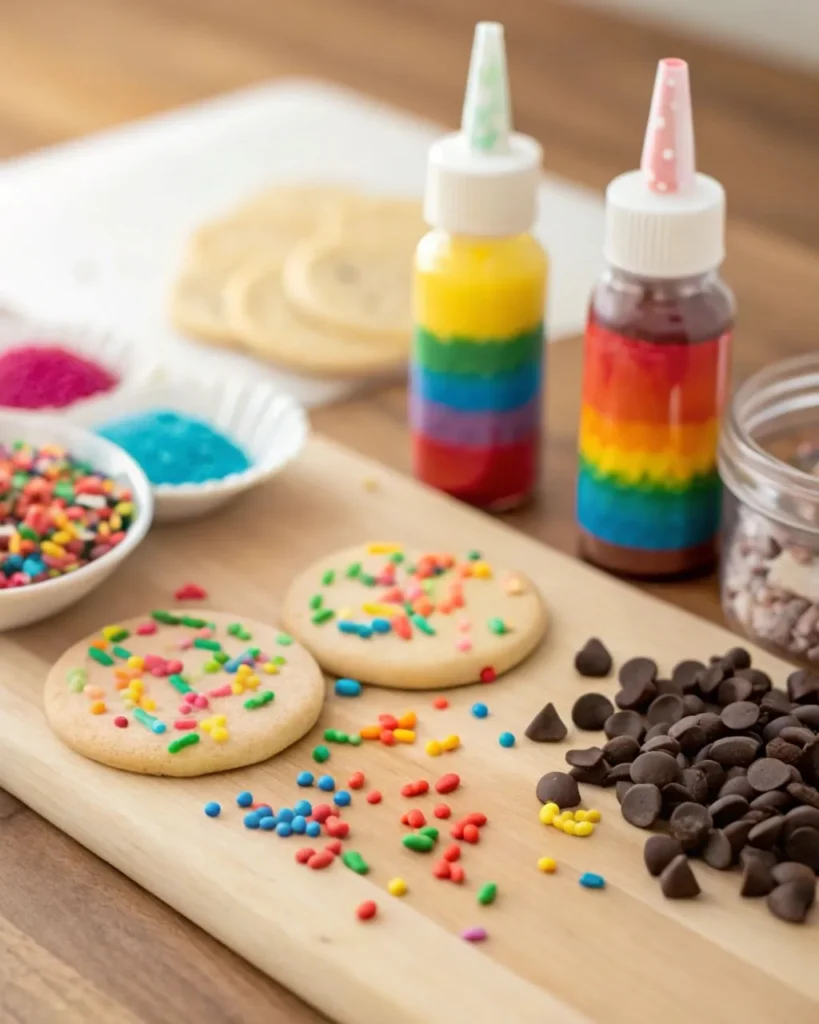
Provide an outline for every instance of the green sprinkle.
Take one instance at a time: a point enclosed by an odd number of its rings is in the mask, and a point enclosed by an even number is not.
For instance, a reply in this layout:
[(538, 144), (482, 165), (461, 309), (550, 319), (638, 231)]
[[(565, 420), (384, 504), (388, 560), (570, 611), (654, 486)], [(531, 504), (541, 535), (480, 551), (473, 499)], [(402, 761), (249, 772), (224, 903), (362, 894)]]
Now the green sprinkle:
[(435, 840), (430, 836), (419, 833), (411, 833), (403, 837), (402, 842), (405, 847), (415, 852), (419, 852), (426, 853), (431, 851), (435, 845)]
[(242, 624), (238, 623), (233, 623), (228, 626), (227, 629), (228, 634), (237, 638), (238, 639), (245, 641), (252, 639), (251, 634), (246, 630)]
[(487, 623), (490, 632), (497, 635), (503, 635), (508, 632), (507, 627), (501, 618), (490, 618)]
[(221, 666), (228, 662), (230, 659), (229, 655), (225, 652), (220, 650), (221, 651), (214, 652), (212, 660), (216, 662)]
[(334, 582), (335, 578), (335, 570), (326, 570), (322, 576), (321, 581), (323, 585), (328, 586)]
[(363, 741), (361, 736), (358, 734), (351, 734), (348, 739), (349, 744), (356, 747), (361, 746)]
[(420, 615), (413, 613), (410, 618), (414, 625), (423, 633), (429, 636), (436, 636), (436, 631), (433, 626), (429, 623), (427, 619)]
[(402, 552), (393, 552), (389, 557), (389, 561), (397, 565), (401, 564), (404, 560), (405, 556)]
[(358, 577), (361, 583), (369, 587), (375, 586), (377, 581), (376, 577), (370, 574), (365, 573), (361, 572)]
[(180, 618), (165, 610), (153, 610), (151, 614), (152, 619), (160, 623), (168, 625), (181, 625), (181, 620)]
[(116, 643), (127, 638), (130, 635), (128, 630), (121, 628), (107, 635), (106, 638), (109, 642)]
[(195, 732), (190, 732), (185, 735), (171, 742), (168, 746), (169, 753), (174, 754), (179, 752), (189, 746), (196, 745), (200, 740), (200, 736)]
[(220, 663), (214, 659), (208, 661), (203, 665), (203, 669), (205, 673), (214, 674), (220, 671), (221, 667)]
[(152, 715), (140, 708), (134, 708), (133, 711), (134, 718), (156, 735), (163, 734), (166, 730), (166, 726), (156, 716)]
[(313, 749), (312, 754), (313, 760), (319, 763), (325, 763), (331, 756), (329, 749), (323, 745), (318, 745)]
[(350, 578), (354, 578), (358, 577), (361, 571), (361, 564), (357, 562), (351, 564), (345, 569), (345, 573), (346, 577)]
[(410, 576), (412, 576), (415, 574), (416, 568), (414, 565), (407, 565), (405, 568), (406, 573)]
[(350, 738), (347, 733), (339, 730), (331, 729), (326, 729), (324, 732), (323, 737), (325, 741), (330, 742), (344, 744), (350, 742)]
[(317, 625), (321, 625), (334, 618), (335, 612), (331, 609), (325, 608), (315, 612), (311, 619), (312, 623)]
[(131, 652), (124, 648), (120, 646), (114, 646), (112, 649), (113, 654), (122, 659), (126, 660), (131, 657)]
[(168, 677), (168, 682), (181, 694), (192, 692), (192, 688), (180, 674), (173, 674)]
[(430, 596), (432, 595), (435, 587), (435, 581), (432, 579), (425, 579), (422, 583), (422, 588), (427, 595)]
[(94, 647), (89, 647), (88, 654), (91, 658), (100, 664), (107, 667), (112, 666), (116, 663), (114, 661), (106, 652)]
[(215, 652), (221, 650), (221, 645), (218, 641), (201, 637), (197, 637), (192, 643), (195, 648), (207, 650)]
[(199, 629), (204, 628), (209, 625), (206, 620), (199, 618), (185, 615), (180, 618), (181, 625), (191, 628), (197, 628)]
[(321, 594), (315, 594), (309, 599), (308, 606), (311, 610), (315, 611), (321, 608), (323, 602), (323, 598)]
[(261, 649), (257, 647), (252, 647), (254, 648), (249, 648), (247, 653), (255, 660), (258, 659), (261, 653)]
[(342, 860), (346, 867), (363, 876), (369, 872), (369, 866), (359, 852), (350, 850), (344, 852), (342, 856)]
[[(38, 542), (40, 538), (37, 532), (30, 527), (23, 524), (18, 527), (18, 533), (22, 538), (36, 542)], [(56, 493), (56, 486), (55, 491)]]
[(275, 696), (273, 691), (268, 690), (262, 692), (255, 696), (250, 698), (244, 702), (244, 707), (248, 710), (253, 710), (264, 706), (274, 700)]
[(272, 661), (274, 665), (280, 666), (284, 666), (287, 662), (284, 656), (279, 655), (273, 657)]
[(477, 561), (481, 559), (481, 555), (480, 551), (472, 549), (474, 550), (469, 551), (467, 557), (471, 561)]
[(440, 834), (438, 829), (432, 826), (424, 826), (419, 830), (419, 834), (426, 836), (433, 840), (436, 843)]
[(329, 728), (324, 730), (323, 736), (324, 740), (328, 742), (336, 742), (337, 733), (335, 729)]
[(281, 632), (277, 637), (276, 641), (278, 645), (285, 646), (290, 646), (293, 642), (293, 638), (287, 634)]
[(73, 504), (75, 495), (74, 486), (68, 481), (60, 481), (55, 485), (54, 490), (55, 496), (63, 499), (67, 502)]
[(87, 674), (85, 670), (81, 668), (74, 668), (67, 673), (67, 681), (69, 689), (73, 692), (78, 693), (82, 691), (87, 683)]
[(487, 882), (481, 886), (477, 893), (477, 900), (480, 905), (490, 905), (495, 901), (497, 893), (497, 884), (493, 882)]

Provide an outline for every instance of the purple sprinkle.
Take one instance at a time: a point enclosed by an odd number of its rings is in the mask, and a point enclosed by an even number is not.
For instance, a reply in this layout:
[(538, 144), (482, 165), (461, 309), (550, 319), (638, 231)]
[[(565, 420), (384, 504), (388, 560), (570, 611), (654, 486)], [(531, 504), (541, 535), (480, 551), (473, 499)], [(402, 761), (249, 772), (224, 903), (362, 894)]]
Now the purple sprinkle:
[(485, 928), (478, 926), (464, 929), (461, 933), (461, 938), (469, 942), (480, 942), (486, 940), (488, 937), (488, 933)]

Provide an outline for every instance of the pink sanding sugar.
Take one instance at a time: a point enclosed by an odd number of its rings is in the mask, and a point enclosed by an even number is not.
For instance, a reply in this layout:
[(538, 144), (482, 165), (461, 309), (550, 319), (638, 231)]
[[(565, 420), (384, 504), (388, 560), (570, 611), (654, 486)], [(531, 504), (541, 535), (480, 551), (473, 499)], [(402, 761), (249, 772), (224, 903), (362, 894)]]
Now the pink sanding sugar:
[(110, 390), (119, 383), (118, 378), (98, 363), (58, 346), (23, 345), (8, 349), (0, 355), (0, 406), (26, 409), (61, 408), (87, 397)]

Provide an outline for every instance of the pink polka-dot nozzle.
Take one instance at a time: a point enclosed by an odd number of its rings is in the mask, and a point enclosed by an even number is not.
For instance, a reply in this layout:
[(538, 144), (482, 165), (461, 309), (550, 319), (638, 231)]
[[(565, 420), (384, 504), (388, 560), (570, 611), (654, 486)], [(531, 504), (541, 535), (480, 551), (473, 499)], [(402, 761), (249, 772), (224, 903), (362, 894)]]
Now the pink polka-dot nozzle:
[(693, 123), (688, 66), (685, 61), (673, 57), (659, 61), (645, 139), (641, 164), (648, 188), (659, 194), (670, 194), (688, 191), (695, 184), (695, 156)]

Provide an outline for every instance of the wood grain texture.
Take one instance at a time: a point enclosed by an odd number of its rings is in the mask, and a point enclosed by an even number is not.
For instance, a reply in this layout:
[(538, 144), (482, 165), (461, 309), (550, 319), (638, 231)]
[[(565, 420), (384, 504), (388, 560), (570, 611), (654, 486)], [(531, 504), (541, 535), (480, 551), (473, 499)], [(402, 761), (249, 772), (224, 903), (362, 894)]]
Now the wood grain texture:
[[(811, 127), (819, 121), (819, 90), (816, 79), (683, 38), (553, 0), (506, 0), (502, 6), (461, 0), (81, 0), (0, 0), (3, 31), (0, 35), (0, 157), (11, 156), (275, 76), (305, 74), (336, 80), (448, 125), (457, 123), (473, 19), (502, 16), (508, 25), (517, 125), (542, 140), (549, 169), (597, 188), (636, 161), (656, 58), (673, 52), (693, 62), (699, 159), (728, 186), (730, 226), (727, 274), (738, 295), (740, 315), (736, 349), (736, 372), (742, 377), (775, 355), (815, 348), (815, 302), (819, 289), (819, 209), (814, 201), (819, 155)], [(19, 960), (13, 969), (37, 980), (13, 1006), (0, 984), (0, 1016), (17, 1024), (52, 1024), (54, 973), (79, 979), (73, 995), (86, 1020), (160, 1022), (236, 1020), (312, 1024), (324, 1018), (16, 801), (0, 792), (0, 974), (12, 935)], [(574, 547), (573, 490), (579, 349), (566, 342), (551, 350), (548, 454), (536, 503), (508, 518), (510, 525), (570, 552)], [(395, 467), (408, 468), (404, 391), (398, 387), (316, 415), (318, 428)], [(721, 619), (714, 583), (710, 580), (648, 588), (660, 596), (715, 620)]]
[[(728, 632), (615, 581), (328, 441), (314, 437), (298, 464), (219, 518), (155, 531), (120, 575), (62, 619), (0, 638), (0, 658), (9, 671), (0, 685), (1, 782), (14, 795), (258, 966), (344, 1024), (440, 1024), (459, 1019), (490, 1024), (500, 1004), (517, 1024), (634, 1021), (647, 1003), (670, 1024), (692, 1021), (701, 1005), (701, 990), (685, 983), (697, 971), (715, 1021), (737, 1014), (750, 1024), (767, 1024), (775, 1013), (805, 1023), (819, 1008), (819, 980), (811, 968), (817, 923), (798, 929), (771, 918), (759, 902), (739, 899), (736, 875), (695, 866), (705, 894), (693, 904), (667, 902), (641, 863), (642, 834), (621, 820), (612, 790), (586, 793), (605, 819), (590, 841), (559, 835), (539, 824), (533, 786), (542, 772), (561, 768), (565, 750), (590, 738), (577, 732), (564, 744), (541, 746), (523, 740), (522, 729), (547, 698), (567, 717), (581, 686), (571, 666), (574, 653), (590, 633), (589, 602), (594, 595), (594, 631), (609, 643), (618, 662), (638, 652), (655, 658), (665, 673), (682, 657), (722, 652), (735, 642)], [(42, 676), (63, 647), (98, 626), (162, 604), (197, 556), (197, 578), (213, 596), (213, 608), (241, 617), (276, 619), (280, 595), (299, 568), (356, 540), (386, 538), (431, 550), (478, 547), (489, 562), (526, 568), (555, 616), (548, 640), (522, 665), (495, 684), (449, 691), (450, 710), (434, 711), (429, 696), (368, 688), (358, 701), (331, 697), (318, 727), (304, 741), (263, 765), (202, 779), (150, 779), (106, 769), (70, 753), (49, 732), (41, 711)], [(326, 726), (350, 731), (385, 710), (398, 714), (409, 705), (418, 710), (420, 740), (457, 731), (464, 745), (453, 756), (430, 759), (420, 742), (413, 746), (336, 746), (326, 768), (340, 779), (361, 768), (386, 799), (374, 808), (357, 796), (345, 818), (352, 824), (349, 841), (373, 867), (363, 878), (337, 863), (321, 875), (294, 863), (295, 842), (244, 829), (234, 795), (245, 788), (275, 807), (297, 799), (296, 772), (311, 765), (310, 750)], [(464, 786), (448, 800), (456, 815), (482, 809), (491, 819), (479, 846), (464, 851), (465, 886), (439, 883), (430, 874), (431, 859), (402, 848), (400, 785), (410, 779), (458, 770)], [(491, 938), (479, 953), (458, 937), (460, 929), (485, 923)], [(492, 878), (502, 894), (489, 909), (475, 905), (477, 883)], [(355, 920), (354, 907), (366, 897), (379, 901), (379, 919), (366, 927)], [(576, 883), (586, 869), (606, 875), (607, 891), (591, 894)], [(383, 887), (396, 873), (407, 879), (411, 893), (403, 900), (390, 899)], [(561, 863), (554, 878), (537, 873), (536, 858), (548, 851)], [(218, 554), (225, 532), (245, 538), (227, 563)], [(468, 711), (477, 694), (491, 705), (491, 719), (478, 721)], [(781, 679), (787, 666), (757, 651), (756, 663)], [(514, 751), (500, 747), (496, 734), (505, 727), (522, 736)], [(202, 815), (208, 799), (219, 799), (225, 811), (216, 822)], [(116, 902), (103, 892), (101, 911), (116, 914)], [(613, 696), (616, 683), (597, 680), (594, 688)], [(645, 970), (647, 935), (657, 955)], [(174, 965), (154, 947), (156, 963)]]

